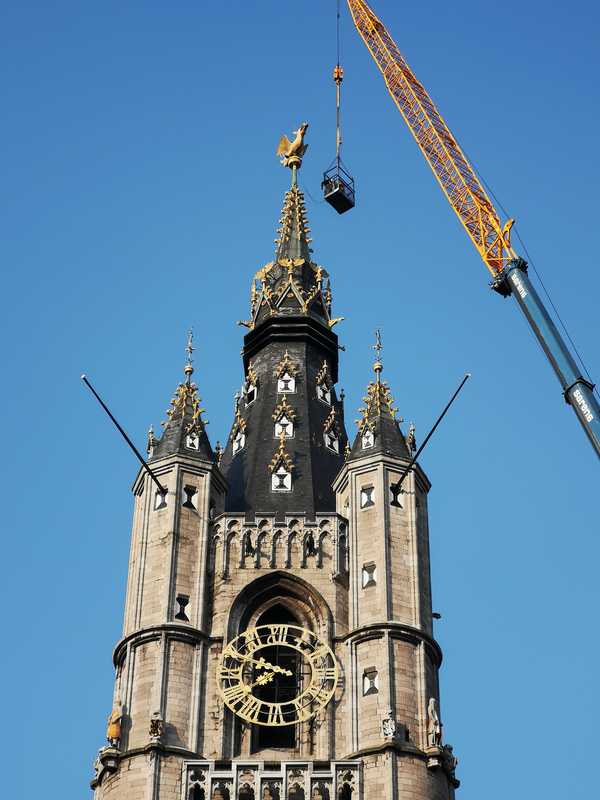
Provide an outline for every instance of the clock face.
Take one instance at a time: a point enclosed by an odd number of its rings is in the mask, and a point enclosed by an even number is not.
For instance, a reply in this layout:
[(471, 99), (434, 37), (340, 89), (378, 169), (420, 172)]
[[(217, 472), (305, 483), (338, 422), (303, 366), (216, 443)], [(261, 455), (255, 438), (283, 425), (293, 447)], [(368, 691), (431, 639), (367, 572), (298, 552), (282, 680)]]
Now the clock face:
[(329, 702), (336, 688), (338, 677), (338, 665), (332, 650), (312, 632), (301, 627), (288, 624), (269, 624), (249, 629), (227, 644), (222, 654), (218, 669), (217, 682), (219, 693), (227, 707), (240, 718), (253, 724), (272, 726), (285, 726), (308, 720)]

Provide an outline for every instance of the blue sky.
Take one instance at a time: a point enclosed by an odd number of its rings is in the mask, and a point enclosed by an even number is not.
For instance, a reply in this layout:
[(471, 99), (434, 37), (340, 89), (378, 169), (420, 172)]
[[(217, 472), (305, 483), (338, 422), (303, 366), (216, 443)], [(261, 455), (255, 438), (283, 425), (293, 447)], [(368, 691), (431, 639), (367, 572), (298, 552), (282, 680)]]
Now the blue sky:
[[(334, 156), (335, 4), (262, 2), (3, 3), (3, 121), (1, 136), (4, 291), (3, 325), (4, 561), (5, 654), (3, 718), (12, 757), (25, 765), (3, 773), (6, 796), (28, 799), (42, 787), (46, 799), (85, 797), (95, 752), (102, 745), (112, 689), (111, 651), (120, 636), (136, 462), (78, 380), (86, 371), (140, 447), (150, 422), (157, 428), (182, 372), (186, 330), (195, 328), (196, 371), (213, 441), (226, 439), (241, 373), (240, 350), (251, 275), (272, 257), (276, 223), (289, 177), (273, 155), (279, 136), (308, 119), (310, 148), (299, 179), (307, 195), (316, 259), (333, 273), (334, 312), (347, 318), (337, 329), (346, 350), (340, 368), (350, 421), (369, 378), (374, 327), (383, 329), (385, 371), (402, 414), (423, 436), (466, 370), (474, 375), (421, 459), (432, 481), (430, 519), (436, 634), (444, 650), (442, 710), (446, 736), (460, 758), (461, 800), (499, 800), (506, 796), (587, 799), (598, 791), (590, 760), (598, 715), (598, 463), (514, 302), (489, 292), (486, 271), (437, 186), (344, 11), (344, 159), (357, 181), (358, 207), (341, 218), (319, 199), (320, 174)], [(564, 8), (530, 0), (506, 0), (501, 9), (476, 2), (415, 4), (378, 0), (374, 5), (465, 148), (510, 212), (594, 376), (600, 380), (597, 243), (599, 12), (591, 1)]]

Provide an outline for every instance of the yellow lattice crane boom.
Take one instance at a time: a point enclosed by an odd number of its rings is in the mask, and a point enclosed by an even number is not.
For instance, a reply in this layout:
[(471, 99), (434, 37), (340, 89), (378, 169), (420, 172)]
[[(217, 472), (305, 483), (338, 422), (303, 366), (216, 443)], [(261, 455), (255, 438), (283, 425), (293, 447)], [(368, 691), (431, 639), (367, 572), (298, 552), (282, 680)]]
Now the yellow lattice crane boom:
[(577, 364), (527, 274), (527, 263), (511, 248), (510, 233), (514, 220), (510, 219), (502, 224), (499, 215), (465, 155), (423, 85), (419, 82), (384, 25), (364, 0), (347, 0), (355, 26), (382, 74), (389, 92), (430, 166), (442, 189), (492, 276), (492, 287), (505, 297), (514, 296), (553, 367), (561, 383), (565, 399), (573, 408), (596, 452), (600, 457), (600, 405), (593, 391), (594, 385), (583, 377)]
[(381, 21), (364, 0), (347, 0), (356, 27), (382, 74), (391, 95), (448, 199), (493, 277), (497, 275), (515, 256), (510, 244), (511, 219), (502, 227), (496, 210), (461, 149), (423, 85), (419, 82)]

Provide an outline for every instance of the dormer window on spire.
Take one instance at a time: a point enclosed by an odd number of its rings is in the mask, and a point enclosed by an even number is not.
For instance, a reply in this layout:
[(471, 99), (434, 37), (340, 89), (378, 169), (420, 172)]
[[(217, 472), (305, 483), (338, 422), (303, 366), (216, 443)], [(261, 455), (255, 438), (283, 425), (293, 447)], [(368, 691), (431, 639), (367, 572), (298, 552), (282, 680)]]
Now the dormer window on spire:
[(295, 412), (284, 397), (280, 403), (276, 407), (272, 417), (274, 421), (274, 436), (278, 439), (282, 436), (285, 438), (293, 438), (294, 434), (294, 428)]
[(282, 359), (277, 367), (275, 372), (277, 379), (277, 393), (290, 394), (296, 392), (296, 381), (297, 371), (296, 367), (291, 360), (287, 349)]
[(271, 474), (271, 490), (277, 492), (288, 492), (292, 490), (292, 473), (294, 466), (291, 458), (287, 452), (285, 444), (286, 438), (282, 432), (279, 438), (279, 446), (268, 466), (269, 471)]
[(328, 405), (331, 405), (331, 380), (329, 374), (327, 362), (324, 360), (321, 368), (316, 377), (317, 397), (320, 401)]
[(248, 406), (255, 401), (258, 395), (258, 377), (252, 366), (249, 365), (246, 381), (244, 387), (244, 394), (246, 406)]
[(277, 389), (279, 393), (295, 393), (295, 379), (293, 376), (286, 372), (278, 380), (278, 389)]
[(187, 434), (186, 439), (186, 448), (194, 450), (199, 450), (199, 437), (196, 432), (192, 432)]
[(242, 450), (245, 445), (245, 435), (241, 429), (239, 429), (236, 434), (233, 440), (233, 454), (235, 455), (241, 450)]
[(375, 438), (373, 430), (369, 427), (365, 427), (364, 431), (361, 437), (361, 445), (362, 449), (368, 449), (374, 446)]
[(272, 491), (282, 491), (287, 492), (291, 491), (292, 485), (292, 479), (291, 472), (287, 471), (283, 465), (280, 465), (272, 475)]
[(324, 439), (326, 447), (330, 450), (336, 453), (340, 453), (340, 430), (336, 416), (336, 408), (332, 408), (330, 413), (324, 424)]
[(275, 438), (279, 438), (280, 435), (282, 435), (286, 438), (292, 438), (294, 434), (294, 426), (292, 420), (284, 415), (275, 423), (275, 429), (274, 434)]
[(245, 446), (246, 438), (246, 430), (247, 424), (241, 415), (239, 410), (239, 406), (236, 402), (236, 413), (234, 425), (231, 433), (232, 449), (233, 456), (237, 455)]

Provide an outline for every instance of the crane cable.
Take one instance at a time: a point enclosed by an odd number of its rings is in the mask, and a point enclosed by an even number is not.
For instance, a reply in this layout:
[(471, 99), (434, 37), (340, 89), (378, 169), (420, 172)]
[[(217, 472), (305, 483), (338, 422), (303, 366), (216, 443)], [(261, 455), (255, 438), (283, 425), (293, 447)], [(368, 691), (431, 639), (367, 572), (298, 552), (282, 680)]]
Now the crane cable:
[(343, 69), (340, 63), (340, 52), (341, 48), (340, 41), (340, 21), (341, 17), (340, 10), (340, 0), (337, 0), (336, 7), (336, 65), (333, 72), (334, 81), (336, 85), (336, 161), (339, 167), (342, 140), (341, 131), (341, 85), (343, 78)]

